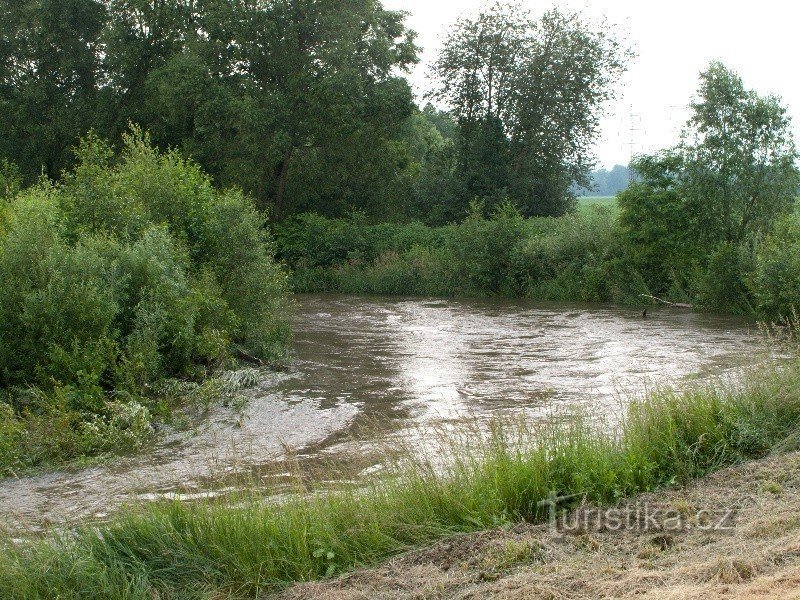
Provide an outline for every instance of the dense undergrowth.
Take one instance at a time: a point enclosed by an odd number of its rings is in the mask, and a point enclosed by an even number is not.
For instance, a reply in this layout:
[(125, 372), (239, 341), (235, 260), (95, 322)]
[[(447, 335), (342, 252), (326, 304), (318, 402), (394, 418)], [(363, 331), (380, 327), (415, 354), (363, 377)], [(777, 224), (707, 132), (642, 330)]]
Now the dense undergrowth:
[(291, 266), (293, 286), (300, 292), (333, 291), (348, 293), (403, 295), (526, 297), (545, 300), (633, 303), (642, 300), (638, 295), (649, 290), (626, 259), (627, 250), (621, 241), (614, 211), (600, 209), (558, 217), (522, 218), (511, 205), (505, 204), (490, 218), (484, 218), (478, 208), (463, 222), (440, 227), (429, 227), (419, 223), (397, 224), (369, 224), (360, 219), (328, 219), (312, 214), (301, 215), (274, 227), (279, 256)]
[(325, 494), (291, 496), (276, 504), (251, 491), (225, 502), (169, 503), (138, 507), (106, 524), (8, 548), (0, 557), (0, 592), (7, 598), (190, 598), (255, 597), (291, 583), (334, 575), (360, 566), (372, 564), (402, 550), (448, 535), (546, 517), (539, 502), (554, 493), (603, 504), (643, 491), (684, 482), (730, 464), (800, 445), (800, 362), (762, 365), (735, 381), (720, 381), (683, 392), (659, 391), (633, 402), (615, 435), (577, 418), (542, 426), (494, 423), (488, 436), (482, 438), (473, 431), (446, 435), (427, 457), (419, 454), (398, 462), (389, 475)]
[(521, 218), (512, 206), (505, 204), (487, 219), (477, 207), (465, 221), (435, 228), (419, 223), (370, 223), (358, 216), (347, 219), (329, 219), (309, 212), (273, 226), (279, 255), (291, 269), (291, 280), (296, 291), (399, 295), (468, 296), (501, 296), (545, 300), (646, 304), (648, 294), (712, 311), (756, 315), (768, 321), (789, 317), (800, 300), (800, 215), (796, 212), (780, 218), (766, 236), (738, 246), (723, 243), (704, 254), (692, 246), (680, 224), (648, 213), (649, 197), (639, 198), (634, 190), (624, 193), (622, 212), (606, 207), (594, 207), (561, 217)]
[(217, 191), (197, 166), (173, 152), (161, 153), (151, 147), (146, 136), (134, 129), (117, 157), (103, 141), (89, 135), (77, 149), (78, 165), (57, 184), (46, 180), (24, 191), (8, 183), (0, 206), (0, 475), (104, 452), (139, 447), (150, 437), (152, 420), (167, 416), (174, 404), (208, 397), (226, 386), (208, 377), (231, 364), (238, 349), (268, 361), (282, 357), (289, 330), (283, 318), (287, 289), (284, 272), (273, 259), (272, 243), (264, 229), (264, 219), (249, 199), (235, 191)]

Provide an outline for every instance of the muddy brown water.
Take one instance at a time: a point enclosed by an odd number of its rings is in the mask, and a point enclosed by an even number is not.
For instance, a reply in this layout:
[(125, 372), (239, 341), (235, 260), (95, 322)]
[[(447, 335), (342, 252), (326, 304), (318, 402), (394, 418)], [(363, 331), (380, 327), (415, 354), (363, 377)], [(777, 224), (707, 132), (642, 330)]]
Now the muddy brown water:
[(354, 474), (379, 462), (379, 442), (410, 435), (421, 426), (521, 412), (538, 419), (554, 406), (575, 407), (596, 415), (619, 413), (626, 395), (653, 385), (674, 384), (727, 371), (747, 363), (760, 351), (760, 336), (751, 322), (731, 317), (700, 314), (674, 308), (651, 309), (645, 319), (639, 310), (611, 306), (531, 303), (522, 301), (401, 299), (316, 295), (297, 296), (294, 318), (293, 360), (287, 373), (265, 372), (259, 384), (246, 392), (250, 400), (243, 408), (215, 408), (188, 430), (167, 432), (148, 452), (107, 464), (0, 481), (0, 520), (9, 531), (37, 531), (44, 527), (68, 525), (83, 519), (103, 519), (122, 503), (163, 498), (194, 498), (226, 492), (233, 474), (246, 473), (250, 481), (280, 491), (286, 457), (308, 469), (310, 480), (326, 471), (314, 465), (349, 465)]

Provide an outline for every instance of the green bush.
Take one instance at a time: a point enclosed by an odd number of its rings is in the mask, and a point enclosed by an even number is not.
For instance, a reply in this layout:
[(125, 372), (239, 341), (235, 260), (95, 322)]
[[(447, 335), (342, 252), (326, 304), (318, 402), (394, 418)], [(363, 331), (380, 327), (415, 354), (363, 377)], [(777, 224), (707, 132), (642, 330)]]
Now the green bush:
[[(633, 267), (638, 271), (654, 294), (673, 296), (670, 292), (688, 289), (703, 258), (702, 252), (698, 252), (698, 240), (692, 238), (691, 228), (695, 225), (686, 215), (691, 213), (687, 208), (687, 202), (673, 186), (662, 181), (653, 182), (652, 177), (646, 181), (632, 184), (618, 195), (620, 234), (626, 247)], [(685, 301), (687, 297), (678, 295), (675, 300)]]
[(475, 205), (471, 207), (469, 216), (460, 224), (450, 228), (447, 245), (451, 252), (453, 261), (451, 267), (456, 292), (460, 295), (501, 295), (508, 296), (519, 295), (520, 290), (513, 279), (512, 264), (514, 252), (524, 234), (524, 221), (517, 209), (506, 201), (498, 206), (491, 219), (483, 218), (483, 206)]
[(638, 294), (648, 292), (647, 286), (632, 265), (625, 246), (620, 243), (620, 231), (613, 212), (602, 208), (557, 218), (549, 218), (531, 222), (529, 231), (514, 258), (518, 278), (524, 281), (521, 285), (529, 297), (545, 300), (634, 303), (641, 302)]
[(756, 312), (768, 320), (785, 316), (800, 303), (800, 265), (797, 258), (798, 217), (785, 218), (763, 242), (752, 238), (740, 244), (721, 243), (709, 248), (692, 239), (684, 226), (687, 208), (679, 193), (667, 184), (635, 183), (619, 196), (620, 213), (601, 206), (560, 217), (522, 218), (512, 205), (501, 204), (490, 218), (485, 217), (481, 206), (473, 206), (466, 220), (439, 227), (429, 227), (417, 222), (371, 224), (358, 214), (349, 219), (330, 219), (308, 212), (275, 226), (277, 254), (292, 269), (291, 280), (296, 291), (402, 295), (525, 297), (540, 300), (640, 304), (648, 301), (642, 296), (655, 295), (677, 302), (688, 302), (706, 310), (744, 314)]
[(760, 246), (756, 254), (754, 271), (748, 282), (759, 313), (771, 319), (791, 318), (800, 308), (800, 216), (795, 213), (777, 222), (775, 227)]
[(417, 222), (370, 224), (360, 218), (331, 220), (314, 214), (301, 215), (275, 227), (278, 253), (292, 269), (292, 282), (297, 292), (329, 291), (399, 295), (530, 297), (545, 300), (641, 302), (638, 294), (647, 292), (647, 286), (632, 265), (625, 246), (620, 241), (620, 231), (612, 212), (600, 209), (558, 218), (522, 218), (514, 207), (505, 202), (497, 208), (491, 218), (484, 218), (481, 206), (474, 206), (464, 222), (440, 227), (428, 227)]
[(79, 164), (60, 186), (45, 182), (18, 193), (4, 205), (0, 241), (0, 388), (13, 408), (13, 421), (32, 432), (24, 444), (28, 464), (141, 444), (150, 433), (148, 406), (157, 403), (151, 392), (166, 377), (199, 378), (228, 361), (237, 345), (265, 361), (282, 359), (288, 337), (284, 308), (287, 290), (284, 273), (273, 259), (273, 245), (264, 227), (264, 218), (240, 192), (218, 192), (196, 166), (172, 152), (158, 153), (140, 132), (133, 131), (118, 157), (100, 140), (90, 135), (78, 149)]
[(8, 200), (12, 198), (18, 193), (21, 188), (22, 178), (19, 168), (15, 164), (10, 162), (5, 158), (0, 161), (0, 201), (4, 200)]
[(730, 243), (721, 243), (713, 250), (707, 260), (707, 267), (697, 274), (693, 283), (695, 289), (696, 305), (706, 309), (736, 314), (749, 314), (753, 312), (745, 282), (747, 270), (747, 253), (748, 249), (746, 245), (736, 246)]

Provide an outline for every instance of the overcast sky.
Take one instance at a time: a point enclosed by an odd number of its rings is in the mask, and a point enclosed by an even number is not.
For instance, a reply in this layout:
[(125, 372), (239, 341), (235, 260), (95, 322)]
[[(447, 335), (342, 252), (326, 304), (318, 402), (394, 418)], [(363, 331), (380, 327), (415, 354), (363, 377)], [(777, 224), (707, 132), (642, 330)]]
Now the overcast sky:
[[(674, 144), (688, 114), (686, 107), (697, 87), (699, 73), (710, 61), (718, 59), (739, 73), (747, 87), (781, 96), (793, 117), (796, 136), (800, 136), (800, 3), (795, 0), (761, 0), (748, 2), (733, 0), (675, 0), (657, 3), (644, 0), (566, 0), (557, 5), (585, 11), (590, 16), (604, 15), (623, 29), (638, 55), (619, 87), (619, 99), (607, 107), (607, 115), (603, 120), (603, 134), (595, 150), (601, 166), (627, 163), (632, 153), (646, 152)], [(418, 45), (423, 46), (422, 61), (412, 73), (411, 80), (419, 96), (428, 88), (428, 64), (436, 55), (443, 33), (461, 15), (473, 13), (487, 3), (480, 0), (384, 0), (384, 7), (409, 11), (408, 25), (418, 32)], [(525, 0), (525, 6), (540, 12), (554, 4), (548, 1)]]

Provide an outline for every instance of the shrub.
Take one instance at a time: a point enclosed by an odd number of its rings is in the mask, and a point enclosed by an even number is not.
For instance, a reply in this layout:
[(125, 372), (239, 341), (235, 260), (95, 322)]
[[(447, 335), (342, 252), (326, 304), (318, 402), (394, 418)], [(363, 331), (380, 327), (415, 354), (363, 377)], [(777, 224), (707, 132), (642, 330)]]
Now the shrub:
[(777, 222), (773, 230), (760, 246), (756, 254), (754, 271), (748, 282), (759, 313), (767, 318), (773, 319), (790, 318), (800, 307), (800, 216), (793, 214)]
[(21, 189), (22, 178), (19, 168), (15, 164), (10, 162), (5, 158), (0, 161), (0, 201), (4, 200), (8, 200), (14, 197)]
[(545, 218), (529, 223), (529, 233), (519, 247), (514, 258), (518, 278), (529, 297), (545, 300), (632, 303), (640, 302), (639, 293), (647, 293), (647, 287), (632, 265), (625, 246), (620, 243), (619, 229), (612, 212), (601, 208), (597, 208), (591, 211), (569, 215), (561, 218)]
[[(287, 290), (284, 273), (273, 259), (273, 246), (264, 226), (264, 218), (239, 191), (218, 192), (196, 166), (173, 152), (161, 153), (151, 147), (146, 136), (135, 130), (126, 137), (124, 150), (116, 157), (105, 143), (90, 134), (78, 148), (78, 165), (60, 186), (44, 182), (18, 193), (4, 204), (0, 242), (0, 388), (14, 411), (14, 423), (22, 423), (31, 435), (19, 442), (26, 450), (19, 453), (28, 464), (119, 448), (135, 448), (148, 436), (153, 391), (165, 377), (200, 378), (229, 360), (236, 345), (265, 360), (281, 359), (289, 335), (284, 312)], [(9, 464), (11, 452), (0, 448), (0, 466)], [(13, 422), (4, 417), (2, 428)]]
[(749, 314), (753, 312), (749, 299), (745, 282), (747, 255), (747, 246), (736, 246), (730, 243), (722, 243), (715, 248), (708, 258), (708, 264), (704, 271), (700, 271), (694, 283), (696, 302), (699, 306), (706, 309), (737, 314)]
[(456, 293), (464, 295), (516, 295), (517, 289), (511, 273), (513, 251), (524, 234), (524, 221), (517, 209), (506, 202), (499, 205), (491, 219), (485, 219), (482, 214), (482, 206), (473, 205), (470, 214), (461, 224), (450, 228), (447, 245), (453, 256), (453, 277), (456, 288)]
[(297, 291), (335, 291), (351, 293), (403, 294), (449, 296), (485, 296), (528, 297), (553, 300), (639, 302), (638, 294), (647, 292), (647, 286), (632, 265), (626, 248), (620, 241), (619, 229), (612, 212), (601, 209), (559, 218), (522, 218), (514, 207), (505, 202), (497, 208), (491, 218), (485, 218), (481, 207), (476, 205), (463, 223), (432, 228), (419, 223), (370, 225), (361, 219), (331, 220), (315, 215), (303, 215), (276, 227), (276, 237), (280, 254), (293, 269), (292, 280)]

